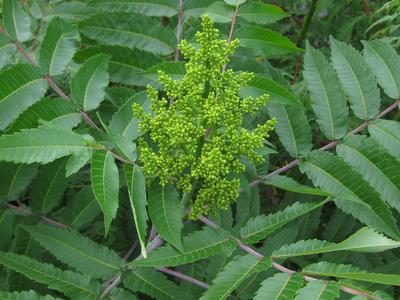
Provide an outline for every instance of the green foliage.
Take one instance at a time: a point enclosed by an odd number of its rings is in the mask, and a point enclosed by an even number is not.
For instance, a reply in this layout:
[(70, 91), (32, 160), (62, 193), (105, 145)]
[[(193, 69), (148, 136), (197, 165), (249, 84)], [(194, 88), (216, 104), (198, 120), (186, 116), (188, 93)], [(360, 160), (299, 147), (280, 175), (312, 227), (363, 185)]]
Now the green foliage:
[(0, 0), (0, 299), (38, 300), (67, 299), (288, 299), (300, 300), (367, 299), (399, 299), (400, 193), (400, 127), (399, 122), (400, 70), (398, 25), (400, 6), (396, 1), (370, 1), (154, 0), (26, 1)]

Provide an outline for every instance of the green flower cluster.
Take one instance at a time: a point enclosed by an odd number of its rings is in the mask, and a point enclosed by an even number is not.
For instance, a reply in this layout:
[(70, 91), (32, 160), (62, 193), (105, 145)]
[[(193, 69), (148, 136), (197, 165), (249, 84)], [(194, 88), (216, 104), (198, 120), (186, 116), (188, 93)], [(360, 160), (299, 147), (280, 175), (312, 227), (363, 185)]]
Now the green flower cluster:
[(202, 18), (202, 31), (195, 34), (200, 48), (197, 50), (185, 40), (180, 43), (179, 49), (186, 60), (186, 74), (181, 80), (174, 80), (163, 72), (159, 72), (159, 79), (165, 89), (163, 98), (153, 87), (148, 86), (148, 95), (152, 102), (151, 109), (153, 114), (148, 114), (138, 105), (133, 105), (134, 115), (140, 119), (139, 125), (142, 131), (148, 134), (148, 139), (142, 138), (139, 142), (140, 159), (147, 174), (158, 176), (162, 185), (172, 181), (183, 192), (195, 192), (195, 201), (192, 207), (191, 217), (195, 218), (202, 214), (207, 214), (221, 208), (225, 209), (238, 198), (239, 181), (234, 175), (245, 171), (245, 166), (241, 160), (245, 157), (259, 162), (263, 159), (256, 151), (264, 145), (265, 140), (277, 122), (273, 119), (251, 131), (242, 127), (244, 113), (255, 114), (268, 100), (268, 96), (264, 95), (254, 99), (250, 97), (242, 100), (238, 95), (239, 89), (252, 79), (252, 73), (244, 72), (235, 74), (230, 68), (224, 72), (223, 68), (238, 45), (238, 39), (229, 43), (225, 40), (219, 39), (219, 33), (208, 16)]

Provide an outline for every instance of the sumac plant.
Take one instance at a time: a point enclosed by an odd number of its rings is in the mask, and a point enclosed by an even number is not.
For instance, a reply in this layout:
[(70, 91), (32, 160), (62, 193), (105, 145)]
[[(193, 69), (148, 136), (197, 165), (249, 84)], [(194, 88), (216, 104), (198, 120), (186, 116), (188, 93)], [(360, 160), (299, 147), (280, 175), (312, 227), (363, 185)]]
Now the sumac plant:
[[(102, 0), (80, 1), (37, 0), (2, 0), (1, 5), (0, 48), (0, 299), (204, 299), (308, 300), (359, 299), (399, 299), (400, 295), (400, 128), (398, 107), (400, 103), (400, 58), (396, 50), (396, 31), (388, 31), (373, 17), (383, 12), (373, 1), (291, 1), (279, 1), (284, 8), (259, 0)], [(351, 20), (342, 20), (336, 12), (352, 9)]]

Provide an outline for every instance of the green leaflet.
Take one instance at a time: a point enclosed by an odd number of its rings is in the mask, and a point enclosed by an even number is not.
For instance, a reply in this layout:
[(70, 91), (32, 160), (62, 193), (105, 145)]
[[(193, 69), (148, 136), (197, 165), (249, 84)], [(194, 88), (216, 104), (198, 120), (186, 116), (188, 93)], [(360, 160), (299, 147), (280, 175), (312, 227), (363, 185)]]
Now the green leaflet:
[(334, 282), (326, 282), (319, 280), (310, 281), (306, 286), (299, 290), (297, 295), (293, 300), (332, 300), (340, 298), (340, 289), (338, 284)]
[(312, 140), (311, 128), (308, 122), (304, 109), (296, 106), (289, 106), (280, 104), (270, 103), (267, 106), (268, 116), (277, 118), (277, 124), (275, 130), (278, 135), (281, 142), (289, 154), (293, 157), (299, 157), (304, 156), (311, 151), (312, 147), (311, 138)]
[(364, 49), (364, 58), (367, 63), (376, 77), (380, 85), (388, 96), (395, 99), (400, 98), (400, 58), (396, 51), (387, 43), (383, 41), (377, 40), (371, 41), (363, 41)]
[(37, 173), (38, 164), (32, 164), (28, 165), (24, 164), (15, 164), (11, 163), (1, 162), (0, 165), (0, 172), (1, 176), (0, 187), (0, 202), (7, 201), (12, 201), (17, 200), (21, 192), (23, 192), (29, 185)]
[(61, 199), (67, 187), (68, 180), (65, 177), (65, 168), (67, 161), (65, 158), (53, 162), (43, 167), (35, 179), (32, 184), (32, 189), (30, 194), (32, 199), (31, 205), (34, 210), (43, 214), (47, 214), (60, 204)]
[(173, 300), (180, 299), (185, 300), (193, 298), (188, 293), (184, 291), (174, 283), (166, 278), (164, 275), (152, 269), (146, 268), (134, 268), (133, 270), (127, 271), (123, 274), (123, 282), (125, 287), (135, 292), (139, 291), (140, 292), (148, 295), (158, 300)]
[(47, 15), (49, 17), (43, 16), (44, 20), (45, 19), (56, 17), (69, 21), (78, 21), (89, 17), (94, 14), (98, 12), (97, 10), (89, 6), (85, 3), (76, 1), (66, 2), (61, 1), (54, 4), (48, 12)]
[(249, 243), (256, 243), (261, 240), (265, 238), (275, 231), (291, 221), (321, 206), (327, 202), (323, 201), (321, 202), (311, 203), (301, 203), (297, 202), (281, 211), (266, 216), (262, 215), (250, 219), (245, 226), (240, 229), (240, 235), (244, 242)]
[(9, 127), (6, 132), (9, 133), (13, 133), (26, 128), (33, 128), (39, 126), (41, 120), (47, 121), (54, 124), (67, 129), (71, 129), (77, 126), (81, 121), (81, 117), (77, 109), (78, 109), (73, 103), (60, 98), (45, 98), (31, 106), (21, 114), (19, 116)]
[(147, 224), (148, 219), (147, 208), (147, 199), (145, 181), (145, 177), (140, 167), (136, 165), (135, 166), (129, 165), (124, 165), (124, 171), (126, 182), (128, 189), (129, 196), (131, 207), (132, 212), (135, 223), (136, 230), (139, 240), (141, 248), (141, 253), (144, 258), (147, 256), (146, 251), (146, 246), (145, 242), (146, 238), (148, 225)]
[(390, 210), (386, 203), (381, 200), (378, 193), (371, 188), (354, 170), (341, 159), (330, 153), (322, 151), (313, 151), (304, 162), (300, 162), (300, 169), (313, 181), (314, 185), (319, 187), (324, 190), (337, 196), (335, 202), (338, 207), (369, 226), (381, 231), (392, 237), (398, 238), (400, 235)]
[(222, 2), (216, 2), (207, 7), (205, 11), (206, 14), (209, 15), (212, 20), (217, 23), (229, 23), (231, 22), (234, 11), (231, 6), (228, 5)]
[(12, 62), (17, 50), (15, 45), (11, 43), (5, 43), (3, 42), (1, 36), (0, 38), (0, 70), (1, 70)]
[(259, 52), (265, 56), (273, 56), (286, 54), (290, 53), (294, 53), (300, 51), (293, 42), (279, 33), (265, 28), (254, 26), (244, 26), (237, 29), (235, 35), (240, 41), (240, 46), (245, 47), (251, 48)]
[(389, 285), (393, 285), (400, 286), (400, 275), (391, 274), (373, 273), (368, 273), (356, 267), (349, 265), (340, 265), (322, 261), (322, 262), (317, 263), (309, 265), (302, 270), (303, 274), (313, 275), (335, 277), (339, 278), (352, 279), (356, 280)]
[(278, 273), (273, 276), (263, 281), (260, 288), (257, 292), (253, 300), (278, 300), (293, 299), (298, 290), (303, 286), (304, 282), (303, 276), (299, 274), (294, 274), (290, 275), (286, 273)]
[(40, 65), (46, 70), (50, 76), (58, 75), (62, 74), (65, 68), (72, 58), (76, 49), (76, 41), (79, 37), (78, 28), (74, 25), (68, 23), (57, 17), (53, 18), (48, 26), (40, 49), (39, 58)]
[(174, 266), (192, 263), (220, 253), (225, 253), (228, 257), (236, 247), (236, 242), (232, 239), (230, 234), (223, 230), (217, 230), (206, 227), (203, 230), (194, 232), (183, 238), (183, 252), (181, 253), (169, 245), (157, 249), (150, 254), (147, 258), (148, 259), (136, 260), (129, 264), (133, 266), (157, 267), (168, 266)]
[(345, 96), (341, 88), (339, 80), (335, 72), (323, 54), (317, 50), (311, 47), (307, 41), (304, 62), (304, 75), (312, 102), (312, 106), (321, 130), (328, 140), (341, 139), (347, 132), (347, 127), (348, 109), (347, 109)]
[(392, 240), (367, 227), (364, 227), (343, 241), (337, 244), (325, 241), (315, 240), (303, 240), (290, 245), (286, 245), (273, 252), (272, 257), (276, 258), (300, 256), (339, 251), (369, 252), (381, 252), (390, 249), (400, 247), (400, 242)]
[(7, 250), (12, 240), (13, 234), (14, 233), (15, 213), (12, 211), (8, 209), (0, 209), (0, 250), (5, 251)]
[(400, 161), (390, 155), (376, 142), (372, 138), (368, 138), (364, 136), (350, 136), (345, 139), (343, 143), (337, 146), (337, 153), (351, 166), (362, 175), (365, 180), (380, 194), (383, 200), (393, 207), (400, 211), (400, 179), (398, 175), (400, 168)]
[(110, 152), (101, 150), (93, 152), (91, 164), (91, 181), (94, 194), (102, 210), (104, 217), (105, 235), (108, 235), (112, 220), (115, 218), (119, 204), (119, 200), (118, 196), (119, 192), (119, 178), (118, 169), (113, 156)]
[(338, 41), (331, 37), (330, 37), (332, 52), (332, 63), (337, 72), (343, 88), (347, 95), (348, 95), (352, 110), (357, 117), (363, 120), (369, 119), (375, 116), (379, 111), (381, 101), (376, 81), (370, 69), (361, 55), (351, 46)]
[(246, 0), (224, 0), (224, 2), (230, 5), (234, 6), (238, 6), (248, 1)]
[(72, 154), (69, 158), (65, 167), (66, 171), (65, 176), (68, 177), (76, 173), (82, 168), (89, 162), (92, 155), (92, 149), (88, 148), (84, 148), (86, 149), (83, 149), (79, 152)]
[(74, 229), (78, 230), (91, 223), (96, 217), (100, 215), (101, 211), (99, 204), (96, 199), (90, 186), (86, 186), (76, 193), (68, 203), (62, 213), (63, 222), (69, 225)]
[(288, 16), (288, 14), (283, 11), (280, 7), (273, 5), (260, 2), (255, 2), (249, 1), (240, 7), (239, 15), (238, 16), (250, 22), (255, 23), (262, 25), (273, 23), (279, 20)]
[(109, 14), (97, 15), (82, 22), (80, 25), (81, 32), (85, 35), (102, 43), (109, 45), (117, 45), (132, 48), (136, 48), (157, 54), (164, 55), (170, 54), (174, 51), (175, 43), (175, 38), (172, 30), (168, 28), (164, 28), (155, 21), (154, 22), (140, 15), (135, 15), (124, 13)]
[(396, 121), (378, 119), (371, 123), (368, 127), (369, 134), (383, 147), (392, 155), (400, 159), (400, 123)]
[(83, 108), (84, 111), (89, 111), (97, 108), (104, 99), (105, 93), (104, 88), (108, 85), (109, 77), (107, 70), (110, 57), (109, 55), (99, 54), (88, 59), (80, 68), (76, 74), (72, 77), (71, 84), (71, 92), (72, 100)]
[(56, 298), (50, 295), (42, 296), (38, 294), (35, 291), (31, 290), (30, 291), (14, 292), (4, 292), (0, 291), (0, 299), (3, 300), (61, 300), (61, 298)]
[(39, 162), (44, 164), (53, 161), (58, 158), (72, 154), (78, 153), (87, 147), (83, 136), (77, 134), (71, 131), (57, 127), (40, 126), (40, 127), (32, 129), (25, 129), (11, 135), (2, 135), (0, 138), (0, 160), (19, 163), (28, 163)]
[(41, 99), (47, 91), (48, 86), (46, 82), (42, 77), (41, 69), (25, 64), (19, 64), (21, 65), (16, 65), (0, 74), (0, 80), (2, 88), (0, 90), (0, 130), (3, 130), (26, 109), (33, 104)]
[(63, 262), (77, 270), (94, 278), (109, 278), (121, 269), (124, 262), (115, 252), (101, 245), (94, 242), (75, 231), (69, 231), (64, 229), (42, 225), (36, 226), (24, 226), (23, 228), (39, 243), (59, 260)]
[(112, 12), (120, 12), (137, 13), (142, 14), (148, 16), (155, 16), (159, 17), (163, 16), (168, 17), (172, 17), (178, 13), (177, 2), (173, 0), (132, 0), (128, 1), (118, 0), (96, 0), (89, 3), (94, 7), (101, 10)]
[(24, 10), (20, 2), (12, 0), (4, 0), (2, 4), (2, 11), (4, 26), (8, 33), (13, 39), (17, 41), (22, 42), (29, 40), (32, 36), (31, 29), (31, 20), (28, 14)]
[(0, 252), (0, 263), (10, 269), (22, 274), (27, 277), (37, 282), (45, 284), (51, 289), (56, 290), (73, 299), (97, 299), (100, 288), (100, 284), (91, 280), (88, 276), (82, 275), (78, 273), (70, 271), (64, 271), (49, 264), (40, 262), (34, 259), (22, 255), (18, 255), (11, 253)]
[(271, 263), (269, 259), (259, 259), (252, 255), (248, 254), (244, 256), (237, 256), (236, 258), (226, 265), (224, 269), (217, 276), (213, 281), (213, 285), (206, 291), (200, 299), (203, 300), (218, 300), (227, 299), (231, 293), (235, 290), (242, 281), (251, 275), (255, 273), (267, 270), (271, 267)]
[(168, 242), (170, 243), (180, 251), (183, 252), (183, 248), (181, 238), (181, 231), (183, 227), (182, 219), (183, 217), (183, 207), (179, 200), (179, 196), (175, 188), (169, 184), (162, 186), (156, 182), (150, 187), (149, 194), (149, 199), (148, 208), (150, 217), (159, 235)]

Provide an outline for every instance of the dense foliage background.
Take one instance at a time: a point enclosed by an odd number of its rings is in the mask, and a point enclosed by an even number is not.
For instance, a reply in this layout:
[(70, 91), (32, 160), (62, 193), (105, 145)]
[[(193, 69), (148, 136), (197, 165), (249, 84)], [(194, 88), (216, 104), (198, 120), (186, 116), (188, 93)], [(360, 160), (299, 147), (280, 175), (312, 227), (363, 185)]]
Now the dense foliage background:
[[(0, 53), (0, 299), (346, 299), (400, 299), (400, 267), (400, 139), (399, 106), (400, 102), (399, 1), (301, 0), (264, 1), (248, 0), (102, 0), (80, 1), (36, 0), (1, 0)], [(140, 137), (148, 141), (131, 109), (134, 103), (149, 113), (152, 103), (145, 90), (148, 84), (163, 93), (164, 88), (158, 79), (159, 70), (179, 81), (185, 76), (185, 60), (176, 47), (183, 38), (198, 48), (195, 33), (201, 30), (201, 17), (208, 14), (229, 44), (236, 38), (241, 42), (227, 66), (236, 72), (247, 71), (256, 74), (237, 94), (243, 98), (270, 95), (270, 101), (255, 115), (246, 115), (242, 126), (250, 131), (274, 117), (277, 121), (275, 130), (259, 150), (264, 160), (257, 162), (242, 157), (246, 172), (230, 175), (241, 181), (237, 201), (226, 210), (193, 219), (188, 218), (196, 189), (187, 194), (171, 183), (164, 186), (142, 169), (137, 142)]]

